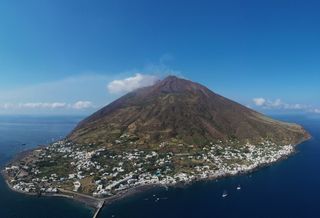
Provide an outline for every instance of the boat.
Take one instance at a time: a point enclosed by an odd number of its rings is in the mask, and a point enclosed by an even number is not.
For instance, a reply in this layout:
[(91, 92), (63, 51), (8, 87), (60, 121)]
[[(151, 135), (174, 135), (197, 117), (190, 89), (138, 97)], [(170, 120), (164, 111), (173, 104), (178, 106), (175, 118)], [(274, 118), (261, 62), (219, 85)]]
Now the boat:
[(225, 190), (222, 195), (223, 199), (224, 198), (228, 196), (228, 194)]
[(237, 190), (241, 190), (241, 186), (239, 184), (237, 187)]

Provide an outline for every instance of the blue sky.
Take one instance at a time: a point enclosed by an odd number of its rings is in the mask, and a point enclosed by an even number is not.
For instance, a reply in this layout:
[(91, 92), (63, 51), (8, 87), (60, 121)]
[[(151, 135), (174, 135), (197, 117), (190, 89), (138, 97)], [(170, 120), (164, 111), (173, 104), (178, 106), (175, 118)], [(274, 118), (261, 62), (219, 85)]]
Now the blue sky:
[[(319, 12), (320, 4), (315, 1), (270, 0), (252, 1), (210, 1), (166, 0), (160, 1), (144, 0), (128, 1), (84, 0), (31, 0), (27, 1), (3, 0), (0, 9), (0, 114), (88, 114), (134, 88), (151, 84), (157, 79), (169, 74), (175, 74), (202, 83), (214, 91), (243, 104), (264, 112), (276, 111), (285, 113), (300, 112), (320, 113), (320, 66), (319, 62), (320, 52), (320, 16)], [(115, 90), (110, 89), (110, 83)]]

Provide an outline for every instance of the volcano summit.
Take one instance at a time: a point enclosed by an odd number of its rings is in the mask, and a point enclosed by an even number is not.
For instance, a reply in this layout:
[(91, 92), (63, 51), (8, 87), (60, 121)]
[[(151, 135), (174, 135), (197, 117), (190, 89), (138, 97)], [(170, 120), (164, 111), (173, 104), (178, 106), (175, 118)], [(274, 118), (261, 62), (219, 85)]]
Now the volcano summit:
[(201, 145), (219, 140), (236, 139), (242, 142), (260, 142), (261, 140), (268, 139), (273, 142), (280, 143), (296, 144), (306, 136), (306, 132), (298, 125), (285, 123), (274, 120), (223, 97), (211, 91), (207, 88), (199, 84), (172, 76), (170, 76), (152, 86), (139, 89), (128, 94), (111, 103), (83, 121), (79, 124), (69, 137), (70, 140), (80, 143), (95, 143), (104, 144), (113, 142), (123, 134), (127, 134), (134, 135), (140, 144), (155, 144), (167, 141), (177, 140), (183, 143)]

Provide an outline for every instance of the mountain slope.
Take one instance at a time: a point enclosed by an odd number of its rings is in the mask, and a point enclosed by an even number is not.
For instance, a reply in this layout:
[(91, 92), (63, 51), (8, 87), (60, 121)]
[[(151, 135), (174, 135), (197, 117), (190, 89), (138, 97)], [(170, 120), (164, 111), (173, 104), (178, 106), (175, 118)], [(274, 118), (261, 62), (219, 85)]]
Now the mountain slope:
[(139, 144), (154, 144), (166, 141), (177, 140), (180, 142), (190, 144), (202, 144), (218, 140), (236, 139), (242, 142), (259, 142), (263, 139), (267, 138), (275, 143), (286, 144), (296, 144), (304, 139), (309, 137), (308, 133), (299, 125), (281, 122), (274, 120), (228, 99), (216, 94), (200, 84), (172, 76), (170, 76), (152, 86), (139, 89), (129, 93), (118, 99), (95, 113), (81, 122), (79, 124), (68, 137), (71, 140), (80, 143), (88, 143), (103, 144), (112, 143), (123, 134), (128, 134), (135, 137)]

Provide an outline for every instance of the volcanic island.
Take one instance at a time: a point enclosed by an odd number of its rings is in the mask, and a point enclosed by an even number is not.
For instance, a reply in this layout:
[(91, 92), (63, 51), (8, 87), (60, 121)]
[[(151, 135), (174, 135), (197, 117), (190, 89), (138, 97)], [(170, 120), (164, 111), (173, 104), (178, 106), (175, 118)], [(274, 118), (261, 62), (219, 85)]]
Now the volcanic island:
[(299, 125), (275, 120), (215, 93), (204, 86), (194, 82), (174, 76), (169, 76), (153, 85), (135, 90), (125, 95), (99, 110), (79, 123), (73, 131), (64, 139), (42, 147), (38, 147), (23, 154), (11, 161), (3, 170), (3, 174), (11, 190), (34, 195), (59, 196), (72, 198), (83, 202), (98, 209), (111, 202), (147, 188), (161, 186), (166, 187), (189, 184), (196, 181), (221, 178), (251, 171), (263, 166), (273, 163), (290, 155), (295, 151), (295, 146), (310, 138), (308, 132)]

